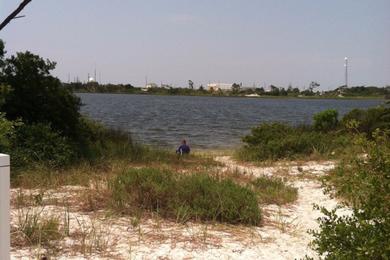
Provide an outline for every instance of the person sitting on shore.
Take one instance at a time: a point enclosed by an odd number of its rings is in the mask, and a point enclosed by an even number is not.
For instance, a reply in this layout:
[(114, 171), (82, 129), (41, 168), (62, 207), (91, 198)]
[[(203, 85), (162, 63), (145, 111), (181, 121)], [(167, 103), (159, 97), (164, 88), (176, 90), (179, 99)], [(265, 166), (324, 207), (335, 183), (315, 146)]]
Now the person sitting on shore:
[(182, 140), (182, 144), (180, 145), (176, 151), (176, 153), (181, 155), (185, 154), (189, 154), (190, 152), (190, 147), (186, 144), (186, 140)]

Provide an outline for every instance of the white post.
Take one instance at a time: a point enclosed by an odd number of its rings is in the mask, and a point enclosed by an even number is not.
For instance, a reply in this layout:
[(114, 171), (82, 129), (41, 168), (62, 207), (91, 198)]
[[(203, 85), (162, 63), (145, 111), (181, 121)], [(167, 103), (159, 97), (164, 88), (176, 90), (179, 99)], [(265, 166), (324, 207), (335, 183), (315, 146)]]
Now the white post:
[(0, 154), (0, 260), (10, 260), (10, 159), (9, 155), (4, 154)]

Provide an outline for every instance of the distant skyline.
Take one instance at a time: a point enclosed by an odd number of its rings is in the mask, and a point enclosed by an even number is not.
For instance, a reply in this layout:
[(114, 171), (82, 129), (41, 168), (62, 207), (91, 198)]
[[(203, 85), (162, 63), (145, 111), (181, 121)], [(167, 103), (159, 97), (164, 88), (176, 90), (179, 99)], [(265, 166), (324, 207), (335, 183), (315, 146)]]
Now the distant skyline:
[[(242, 83), (247, 86), (272, 84), (285, 87), (291, 84), (295, 87), (308, 87), (311, 81), (319, 81), (321, 90), (333, 89), (344, 84), (344, 57), (349, 57), (349, 86), (360, 85), (390, 86), (390, 0), (333, 0), (323, 1), (301, 0), (296, 1), (278, 0), (257, 1), (243, 0), (149, 0), (138, 1), (102, 0), (33, 0), (22, 13), (26, 17), (12, 21), (0, 34), (0, 38), (5, 41), (8, 54), (28, 50), (41, 56), (57, 62), (57, 67), (53, 74), (65, 82), (77, 77), (82, 81), (86, 81), (88, 75), (93, 76), (96, 67), (97, 80), (102, 79), (102, 83), (128, 83), (138, 86), (144, 86), (146, 76), (149, 82), (186, 86), (191, 79), (197, 86), (211, 82)], [(0, 0), (0, 19), (2, 20), (17, 7), (20, 1)]]

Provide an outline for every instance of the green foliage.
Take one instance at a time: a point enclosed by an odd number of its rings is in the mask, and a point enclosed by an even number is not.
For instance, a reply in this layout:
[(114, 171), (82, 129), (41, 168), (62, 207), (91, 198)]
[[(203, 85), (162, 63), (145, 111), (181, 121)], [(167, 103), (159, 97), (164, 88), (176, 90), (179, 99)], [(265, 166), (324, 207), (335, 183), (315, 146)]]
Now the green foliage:
[(204, 220), (211, 220), (236, 224), (242, 223), (243, 224), (258, 225), (260, 222), (260, 212), (255, 194), (250, 189), (240, 186), (232, 181), (227, 179), (223, 180), (217, 180), (205, 174), (200, 174), (182, 178), (179, 183), (180, 191), (175, 201), (176, 212), (178, 208), (187, 208), (192, 216)]
[(353, 152), (356, 147), (352, 140), (357, 132), (361, 132), (372, 138), (373, 133), (376, 129), (385, 130), (390, 130), (390, 108), (384, 107), (378, 107), (366, 110), (354, 109), (343, 117), (340, 124), (338, 124), (338, 114), (336, 110), (327, 110), (314, 115), (314, 121), (313, 126), (298, 126), (296, 127), (281, 123), (264, 123), (252, 129), (251, 134), (244, 137), (243, 141), (246, 145), (238, 152), (237, 157), (242, 160), (250, 160), (255, 161), (271, 159), (272, 160), (286, 158), (297, 158), (314, 154), (318, 154), (324, 156), (328, 156), (336, 154), (338, 156)]
[(314, 123), (313, 127), (317, 130), (322, 131), (328, 131), (333, 130), (337, 127), (338, 123), (338, 114), (337, 110), (331, 109), (330, 109), (318, 113), (313, 116)]
[(297, 188), (292, 187), (286, 184), (283, 180), (279, 178), (264, 177), (260, 177), (251, 182), (251, 183), (260, 200), (260, 203), (267, 204), (274, 204), (281, 205), (294, 202), (298, 196), (298, 192)]
[(367, 157), (354, 158), (343, 162), (337, 167), (337, 169), (326, 178), (326, 182), (330, 190), (335, 190), (335, 195), (345, 199), (345, 204), (353, 210), (351, 215), (339, 215), (336, 209), (329, 211), (323, 208), (321, 210), (325, 216), (319, 219), (320, 225), (320, 230), (311, 232), (316, 236), (313, 244), (315, 249), (322, 255), (330, 259), (388, 259), (390, 252), (390, 141), (387, 133), (376, 131), (374, 134), (374, 140), (369, 141), (362, 137), (358, 141), (362, 148), (361, 153), (367, 153)]
[(251, 129), (251, 134), (244, 137), (243, 140), (246, 144), (237, 156), (243, 160), (261, 160), (270, 159), (293, 158), (308, 155), (315, 153), (324, 154), (330, 154), (339, 148), (349, 144), (351, 140), (349, 136), (337, 134), (332, 132), (326, 133), (315, 131), (309, 127), (302, 126), (296, 127), (281, 123), (264, 123), (259, 126)]
[(14, 137), (15, 133), (15, 128), (22, 125), (23, 124), (19, 121), (10, 121), (6, 119), (4, 113), (0, 113), (0, 150), (3, 152), (7, 152), (11, 150), (11, 142), (10, 140)]
[(229, 180), (218, 180), (209, 176), (204, 174), (190, 175), (175, 175), (168, 171), (146, 168), (148, 169), (133, 169), (122, 174), (112, 181), (110, 187), (112, 194), (114, 208), (121, 212), (133, 214), (141, 209), (157, 213), (163, 216), (174, 218), (178, 221), (185, 222), (191, 219), (200, 220), (209, 220), (236, 224), (240, 223), (243, 224), (256, 225), (260, 224), (261, 216), (257, 201), (256, 196), (250, 189), (238, 185)]
[(52, 166), (62, 166), (70, 163), (75, 155), (72, 147), (67, 138), (62, 136), (57, 132), (52, 130), (50, 126), (46, 124), (35, 124), (31, 125), (22, 125), (16, 128), (15, 136), (11, 140), (12, 144), (10, 152), (13, 166), (22, 166), (34, 162), (40, 162), (48, 164)]
[(355, 109), (351, 111), (342, 118), (342, 124), (346, 127), (351, 120), (357, 122), (356, 131), (367, 134), (370, 137), (372, 137), (372, 133), (377, 129), (385, 130), (386, 129), (390, 129), (390, 108), (382, 107), (375, 108), (371, 108), (367, 110)]
[[(385, 87), (382, 88), (373, 86), (357, 86), (355, 87), (343, 88), (342, 92), (344, 96), (349, 96), (353, 97), (354, 96), (361, 96), (359, 97), (366, 96), (375, 96), (382, 97), (389, 94), (390, 93), (390, 89), (389, 89)], [(334, 90), (337, 91), (337, 90), (338, 89)]]
[(4, 60), (4, 64), (0, 67), (1, 73), (0, 84), (10, 86), (10, 90), (5, 97), (1, 108), (6, 114), (8, 119), (13, 120), (20, 118), (27, 124), (41, 123), (50, 124), (52, 128), (66, 136), (77, 140), (78, 138), (80, 100), (69, 91), (63, 87), (58, 79), (49, 74), (55, 67), (55, 63), (28, 52), (19, 53)]

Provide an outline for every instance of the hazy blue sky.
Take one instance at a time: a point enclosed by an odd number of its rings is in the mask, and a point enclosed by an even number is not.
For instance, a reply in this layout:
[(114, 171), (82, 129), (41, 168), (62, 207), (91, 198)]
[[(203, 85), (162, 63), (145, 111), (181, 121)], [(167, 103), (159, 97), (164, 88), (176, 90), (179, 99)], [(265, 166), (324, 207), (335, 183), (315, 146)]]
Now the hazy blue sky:
[[(98, 0), (33, 0), (23, 12), (27, 17), (12, 21), (0, 34), (6, 45), (9, 54), (18, 51), (30, 50), (44, 57), (59, 62), (54, 74), (67, 82), (69, 72), (72, 79), (76, 76), (85, 81), (89, 72), (92, 76), (95, 66), (103, 82), (144, 84), (146, 74), (150, 82), (163, 83), (186, 86), (190, 78), (197, 85), (212, 82), (242, 82), (246, 85), (263, 84), (306, 86), (313, 80), (318, 81), (324, 90), (344, 84), (344, 56), (350, 57), (350, 75), (351, 85), (381, 85), (390, 84), (390, 0), (264, 0), (156, 0), (152, 1)], [(0, 0), (0, 15), (2, 19), (18, 5), (20, 1)]]

